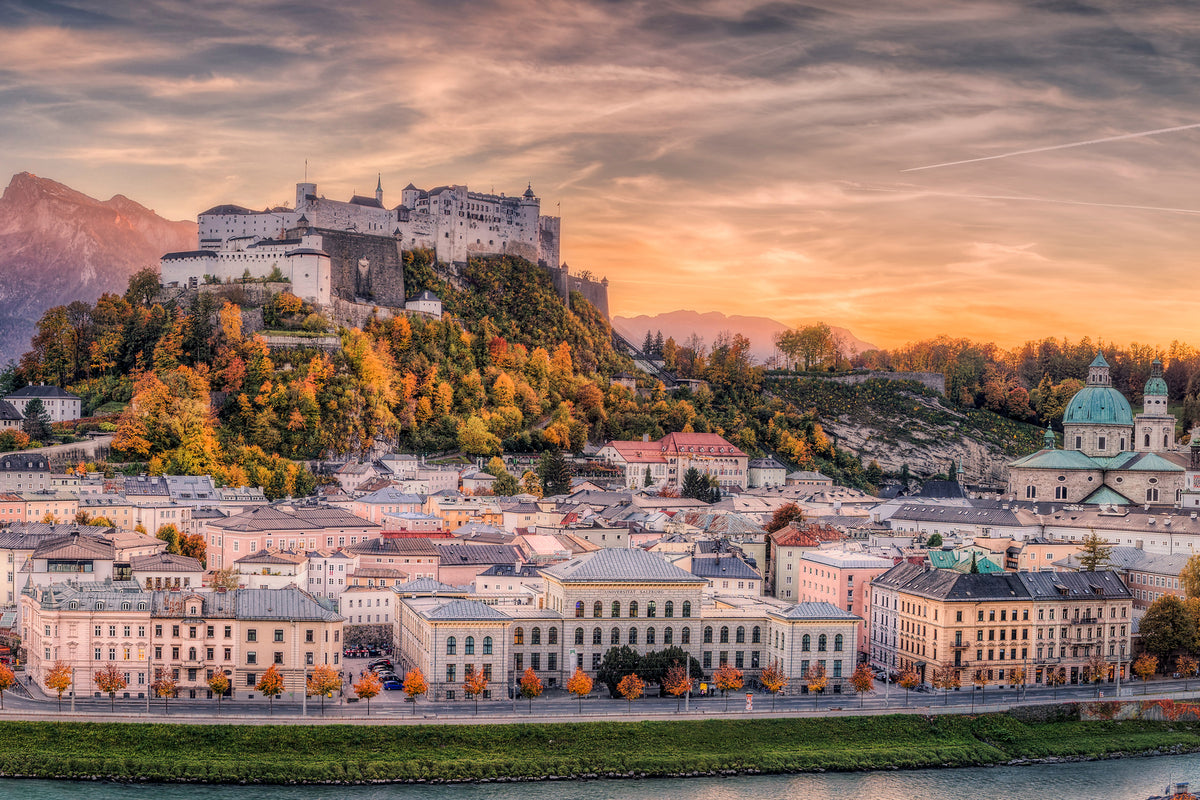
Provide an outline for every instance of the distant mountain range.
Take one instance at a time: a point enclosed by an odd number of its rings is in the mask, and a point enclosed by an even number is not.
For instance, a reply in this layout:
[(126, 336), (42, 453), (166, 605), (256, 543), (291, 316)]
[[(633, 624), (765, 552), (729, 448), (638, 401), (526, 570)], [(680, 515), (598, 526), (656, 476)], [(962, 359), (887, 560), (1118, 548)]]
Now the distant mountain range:
[[(789, 329), (787, 325), (770, 318), (738, 315), (727, 316), (720, 312), (699, 312), (687, 310), (680, 310), (651, 316), (643, 315), (630, 318), (617, 316), (612, 319), (612, 326), (632, 343), (640, 347), (648, 330), (655, 334), (661, 330), (665, 338), (673, 337), (679, 345), (694, 333), (701, 337), (708, 347), (721, 332), (739, 333), (751, 340), (751, 350), (757, 361), (762, 362), (775, 353), (774, 340), (776, 334)], [(833, 332), (844, 337), (850, 351), (854, 354), (877, 348), (874, 344), (858, 339), (847, 329), (830, 325)]]
[(145, 207), (119, 194), (106, 201), (96, 200), (57, 182), (25, 172), (14, 175), (0, 199), (0, 365), (26, 352), (37, 321), (47, 308), (80, 300), (92, 303), (104, 292), (125, 292), (129, 276), (141, 268), (156, 266), (162, 253), (196, 248), (197, 223), (166, 220)]

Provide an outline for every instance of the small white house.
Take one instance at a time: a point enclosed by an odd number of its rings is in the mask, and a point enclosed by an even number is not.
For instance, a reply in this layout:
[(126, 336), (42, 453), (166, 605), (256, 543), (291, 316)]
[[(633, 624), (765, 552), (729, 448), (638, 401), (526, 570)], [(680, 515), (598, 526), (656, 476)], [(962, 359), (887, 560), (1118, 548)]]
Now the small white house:
[(4, 400), (11, 404), (17, 411), (26, 416), (26, 406), (34, 399), (40, 399), (52, 423), (79, 419), (81, 415), (81, 398), (55, 386), (39, 385), (31, 385), (22, 388), (5, 397)]
[(442, 313), (442, 301), (434, 294), (430, 291), (426, 289), (407, 301), (405, 307), (408, 310), (415, 311), (427, 314), (435, 319), (441, 319)]

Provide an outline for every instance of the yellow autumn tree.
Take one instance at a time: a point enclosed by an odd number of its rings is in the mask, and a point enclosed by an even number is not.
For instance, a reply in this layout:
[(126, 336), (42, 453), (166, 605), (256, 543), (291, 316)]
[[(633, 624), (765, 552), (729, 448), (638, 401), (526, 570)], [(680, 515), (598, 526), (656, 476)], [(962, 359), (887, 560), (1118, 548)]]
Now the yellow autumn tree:
[(72, 684), (72, 669), (65, 661), (57, 660), (43, 678), (44, 686), (49, 690), (55, 692), (57, 696), (59, 709), (61, 712), (61, 703), (63, 694)]
[(627, 707), (631, 707), (631, 701), (641, 698), (644, 692), (645, 684), (643, 680), (633, 672), (622, 678), (618, 683), (617, 690), (627, 701)]
[(218, 703), (218, 716), (220, 716), (221, 705), (223, 698), (229, 691), (231, 685), (228, 676), (225, 675), (223, 671), (217, 671), (207, 680), (207, 685), (217, 699)]
[(284, 689), (284, 679), (274, 663), (263, 674), (255, 685), (255, 689), (269, 698), (269, 714), (273, 716), (273, 703), (282, 693)]
[(775, 698), (787, 685), (789, 681), (781, 666), (777, 663), (772, 663), (762, 670), (759, 677), (759, 681), (762, 685), (772, 696), (772, 711), (774, 708)]
[(95, 673), (93, 677), (96, 687), (102, 692), (110, 694), (110, 711), (115, 711), (115, 694), (126, 687), (127, 683), (122, 672), (114, 664), (110, 663)]
[(4, 692), (12, 688), (16, 682), (16, 678), (12, 669), (6, 664), (0, 663), (0, 709), (4, 709), (4, 703), (3, 698)]
[(742, 688), (744, 684), (743, 671), (727, 663), (723, 663), (714, 673), (713, 677), (715, 685), (725, 698), (725, 710), (728, 710), (728, 693)]
[(370, 711), (370, 700), (378, 695), (382, 689), (382, 680), (373, 672), (366, 672), (359, 682), (353, 684), (353, 690), (356, 696), (360, 699), (365, 699), (367, 703), (367, 714), (369, 717)]
[(525, 669), (519, 684), (520, 694), (529, 701), (529, 710), (532, 711), (532, 699), (541, 696), (543, 689), (543, 685), (541, 680), (536, 674), (534, 670), (530, 667)]
[(415, 716), (416, 704), (416, 699), (428, 691), (428, 684), (422, 672), (418, 669), (414, 669), (406, 673), (402, 688), (409, 700), (413, 705), (413, 713)]
[(340, 690), (342, 686), (341, 676), (331, 666), (321, 665), (314, 668), (313, 672), (309, 677), (306, 684), (306, 691), (309, 696), (319, 696), (321, 700), (321, 715), (324, 716), (324, 706), (326, 697), (332, 697), (333, 692)]
[(577, 696), (579, 703), (579, 710), (582, 714), (582, 699), (591, 692), (594, 685), (593, 679), (590, 677), (578, 667), (572, 677), (568, 680), (566, 688), (568, 692)]
[(482, 669), (471, 668), (466, 674), (463, 686), (464, 694), (475, 700), (475, 713), (478, 714), (478, 704), (479, 698), (487, 689), (489, 681), (488, 677)]

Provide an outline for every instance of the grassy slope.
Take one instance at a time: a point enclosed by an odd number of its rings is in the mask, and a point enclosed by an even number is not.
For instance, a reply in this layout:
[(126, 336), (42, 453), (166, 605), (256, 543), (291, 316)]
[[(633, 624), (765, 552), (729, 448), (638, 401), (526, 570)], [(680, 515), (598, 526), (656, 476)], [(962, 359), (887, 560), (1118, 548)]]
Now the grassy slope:
[(894, 767), (959, 766), (1058, 756), (1093, 756), (1174, 746), (1200, 749), (1200, 723), (1092, 722), (1065, 721), (1028, 724), (1004, 715), (924, 717), (899, 715), (890, 717), (725, 721), (498, 725), (480, 726), (172, 726), (156, 724), (67, 723), (0, 723), (0, 773), (44, 777), (111, 777), (228, 782), (348, 781), (562, 776), (635, 772), (660, 775), (721, 770), (793, 771), (818, 769), (847, 770)]

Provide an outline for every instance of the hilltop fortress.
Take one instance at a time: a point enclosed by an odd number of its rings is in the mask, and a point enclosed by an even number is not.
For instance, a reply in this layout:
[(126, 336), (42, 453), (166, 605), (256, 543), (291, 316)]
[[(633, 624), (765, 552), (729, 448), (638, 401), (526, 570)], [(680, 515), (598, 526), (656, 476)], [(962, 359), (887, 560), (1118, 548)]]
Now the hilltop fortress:
[(235, 205), (220, 205), (198, 214), (198, 249), (166, 254), (159, 260), (163, 286), (195, 286), (204, 281), (228, 282), (246, 277), (265, 278), (277, 268), (290, 283), (294, 294), (325, 307), (339, 301), (402, 308), (409, 304), (405, 292), (402, 251), (432, 249), (438, 261), (451, 265), (463, 264), (471, 257), (507, 254), (522, 257), (545, 268), (564, 301), (575, 289), (608, 317), (607, 280), (594, 281), (585, 276), (571, 276), (566, 265), (560, 262), (560, 217), (540, 214), (540, 201), (530, 186), (519, 196), (478, 193), (456, 184), (425, 191), (410, 184), (401, 191), (401, 204), (388, 209), (380, 179), (373, 197), (355, 195), (347, 202), (318, 197), (316, 183), (297, 183), (295, 208), (278, 207), (255, 211)]

